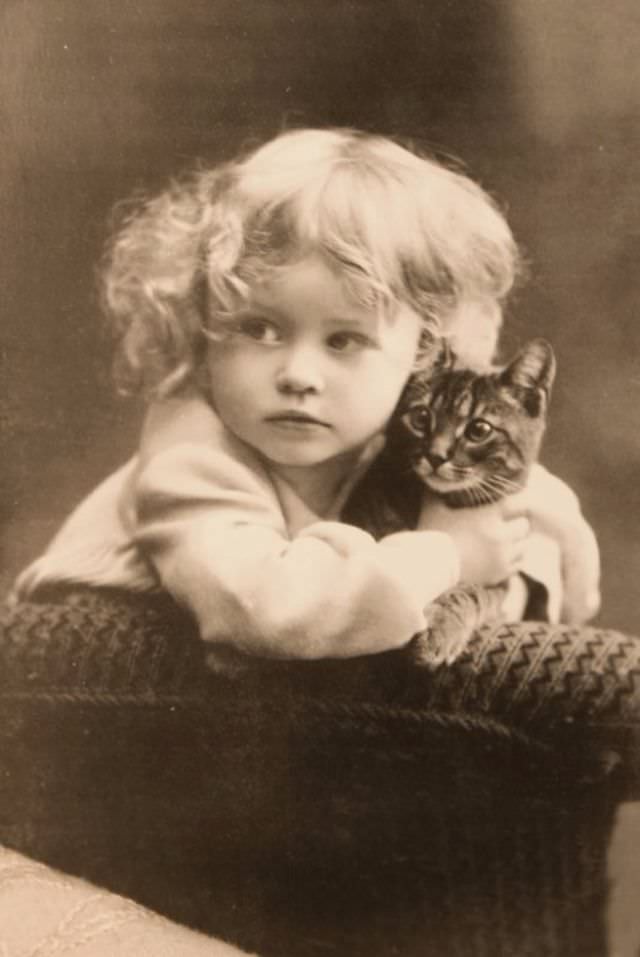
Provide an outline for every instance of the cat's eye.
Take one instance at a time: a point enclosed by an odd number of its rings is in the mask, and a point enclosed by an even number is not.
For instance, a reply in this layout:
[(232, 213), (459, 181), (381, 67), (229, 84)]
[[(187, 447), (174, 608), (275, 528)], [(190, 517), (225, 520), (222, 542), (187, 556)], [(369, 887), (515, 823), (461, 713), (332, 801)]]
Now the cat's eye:
[(494, 428), (490, 423), (483, 419), (472, 419), (467, 425), (464, 431), (464, 435), (467, 440), (473, 443), (480, 443), (485, 441), (494, 433)]
[(423, 435), (431, 429), (432, 421), (432, 415), (430, 409), (424, 405), (415, 405), (409, 409), (404, 419), (409, 428), (415, 433)]

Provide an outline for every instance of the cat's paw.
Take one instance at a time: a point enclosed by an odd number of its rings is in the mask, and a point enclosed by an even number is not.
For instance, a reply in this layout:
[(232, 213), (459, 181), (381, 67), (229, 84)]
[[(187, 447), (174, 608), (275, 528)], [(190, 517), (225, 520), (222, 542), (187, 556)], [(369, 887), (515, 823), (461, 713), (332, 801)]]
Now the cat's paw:
[(427, 626), (419, 635), (414, 638), (409, 647), (413, 662), (420, 666), (432, 669), (455, 662), (466, 649), (474, 631), (473, 625), (462, 619), (448, 607), (436, 603), (427, 610)]

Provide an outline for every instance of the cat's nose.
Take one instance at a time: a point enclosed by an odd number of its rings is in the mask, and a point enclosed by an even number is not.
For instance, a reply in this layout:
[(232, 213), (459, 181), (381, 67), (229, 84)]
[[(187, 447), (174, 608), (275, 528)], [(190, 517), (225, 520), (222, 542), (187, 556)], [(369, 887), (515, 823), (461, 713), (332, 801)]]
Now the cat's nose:
[(443, 455), (436, 452), (429, 452), (425, 454), (429, 463), (435, 472), (446, 460), (446, 456)]

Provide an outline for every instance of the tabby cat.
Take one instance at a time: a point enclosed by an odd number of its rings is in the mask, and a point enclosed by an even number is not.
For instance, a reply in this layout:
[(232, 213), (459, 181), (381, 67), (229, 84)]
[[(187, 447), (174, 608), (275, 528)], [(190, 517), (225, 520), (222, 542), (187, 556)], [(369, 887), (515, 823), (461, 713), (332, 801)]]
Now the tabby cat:
[[(530, 340), (507, 366), (482, 372), (457, 367), (455, 357), (445, 343), (429, 374), (414, 374), (405, 388), (388, 427), (386, 446), (350, 499), (342, 518), (365, 528), (377, 537), (400, 529), (415, 528), (425, 487), (452, 508), (478, 506), (491, 503), (524, 487), (529, 470), (537, 456), (545, 427), (548, 402), (555, 372), (553, 348), (543, 339)], [(428, 606), (426, 631), (415, 638), (410, 649), (418, 660), (431, 667), (451, 662), (463, 651), (475, 629), (500, 616), (507, 588), (505, 584), (491, 587), (459, 585)]]

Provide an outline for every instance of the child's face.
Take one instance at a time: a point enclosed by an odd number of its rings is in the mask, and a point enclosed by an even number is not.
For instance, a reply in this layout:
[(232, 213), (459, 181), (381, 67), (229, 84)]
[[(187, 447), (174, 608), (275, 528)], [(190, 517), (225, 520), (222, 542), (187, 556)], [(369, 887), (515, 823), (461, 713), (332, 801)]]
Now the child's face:
[(238, 311), (230, 336), (211, 346), (208, 361), (211, 394), (216, 409), (226, 427), (274, 464), (288, 467), (315, 466), (360, 448), (385, 427), (411, 371), (417, 349), (422, 320), (407, 304), (400, 304), (390, 316), (350, 299), (337, 275), (318, 256), (312, 256), (252, 287), (247, 305)]

